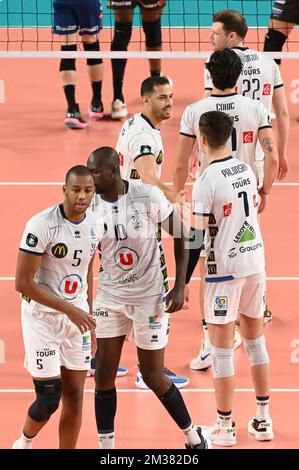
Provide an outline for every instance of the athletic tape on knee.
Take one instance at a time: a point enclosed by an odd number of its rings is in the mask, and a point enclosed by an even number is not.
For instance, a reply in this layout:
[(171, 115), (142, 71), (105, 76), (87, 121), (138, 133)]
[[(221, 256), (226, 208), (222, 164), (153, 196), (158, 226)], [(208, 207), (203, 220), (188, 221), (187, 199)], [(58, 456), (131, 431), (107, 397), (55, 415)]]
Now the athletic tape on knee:
[(161, 47), (162, 43), (161, 21), (160, 17), (158, 20), (150, 22), (144, 21), (142, 21), (143, 30), (145, 34), (146, 40), (146, 46), (150, 48), (157, 48)]
[(132, 30), (132, 22), (125, 23), (119, 22), (115, 22), (114, 36), (111, 45), (111, 51), (126, 51), (131, 38)]
[(62, 384), (61, 379), (57, 379), (47, 380), (43, 381), (34, 379), (33, 381), (35, 386), (36, 398), (35, 402), (31, 405), (28, 411), (30, 418), (37, 422), (47, 421), (50, 417), (57, 409), (60, 401), (62, 388)]
[[(71, 70), (76, 71), (76, 59), (70, 59), (63, 58), (60, 62), (60, 66), (59, 71), (66, 71)], [(75, 44), (71, 44), (73, 45), (62, 45), (61, 47), (61, 51), (76, 51), (77, 49), (77, 45)]]
[[(283, 46), (287, 39), (287, 36), (281, 32), (275, 29), (269, 28), (267, 33), (265, 37), (264, 46), (264, 51), (270, 52), (281, 51), (282, 51)], [(275, 59), (276, 63), (280, 64), (281, 63), (281, 59)]]
[(267, 364), (270, 362), (265, 342), (265, 338), (263, 334), (259, 338), (253, 339), (245, 339), (245, 347), (249, 357), (252, 366)]
[[(100, 47), (98, 39), (97, 41), (91, 43), (83, 42), (83, 47), (85, 51), (100, 51)], [(103, 62), (102, 58), (97, 58), (93, 59), (87, 59), (87, 65), (90, 66), (97, 65), (103, 63)]]
[(216, 379), (224, 378), (234, 376), (233, 349), (225, 348), (219, 348), (212, 346), (212, 367), (213, 377)]

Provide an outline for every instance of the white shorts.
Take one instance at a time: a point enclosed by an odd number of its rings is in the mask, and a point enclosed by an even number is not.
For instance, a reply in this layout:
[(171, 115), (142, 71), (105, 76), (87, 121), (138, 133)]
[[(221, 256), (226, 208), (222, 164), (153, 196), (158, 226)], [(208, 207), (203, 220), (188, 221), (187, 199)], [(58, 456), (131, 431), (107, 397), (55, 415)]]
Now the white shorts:
[(252, 318), (262, 318), (265, 308), (265, 273), (260, 273), (251, 276), (235, 279), (230, 281), (205, 283), (204, 302), (205, 319), (207, 323), (220, 324), (226, 324), (236, 320), (239, 313)]
[(132, 305), (113, 303), (109, 303), (104, 302), (97, 296), (94, 302), (93, 309), (93, 314), (97, 322), (96, 333), (96, 338), (112, 338), (122, 336), (129, 336), (133, 334), (137, 347), (147, 350), (156, 350), (164, 348), (168, 342), (169, 328), (169, 323), (170, 315), (164, 311), (164, 304), (161, 302), (154, 305), (150, 304), (136, 305)]
[[(90, 332), (87, 332), (82, 335), (76, 325), (63, 313), (49, 313), (38, 311), (30, 305), (27, 301), (23, 300), (21, 305), (22, 319), (22, 327), (25, 350), (25, 357), (24, 366), (33, 377), (44, 378), (59, 376), (61, 365), (70, 370), (86, 370), (90, 369), (91, 351)], [(77, 307), (89, 312), (87, 303), (83, 303), (85, 304)]]

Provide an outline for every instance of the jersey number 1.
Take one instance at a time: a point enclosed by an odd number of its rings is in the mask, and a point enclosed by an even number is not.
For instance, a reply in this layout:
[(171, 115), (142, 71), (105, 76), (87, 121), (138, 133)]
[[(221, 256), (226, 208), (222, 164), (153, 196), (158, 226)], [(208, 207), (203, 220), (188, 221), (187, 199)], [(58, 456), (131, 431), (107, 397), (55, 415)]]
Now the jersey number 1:
[(238, 198), (243, 198), (244, 210), (246, 217), (250, 216), (249, 215), (249, 207), (247, 193), (244, 191), (238, 193)]

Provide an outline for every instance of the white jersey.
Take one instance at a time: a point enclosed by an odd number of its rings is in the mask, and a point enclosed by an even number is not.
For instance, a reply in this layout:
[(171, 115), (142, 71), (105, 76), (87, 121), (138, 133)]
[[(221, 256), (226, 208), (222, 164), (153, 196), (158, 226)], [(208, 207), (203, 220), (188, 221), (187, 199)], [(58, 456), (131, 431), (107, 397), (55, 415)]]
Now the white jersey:
[(126, 194), (122, 196), (115, 202), (111, 203), (104, 200), (97, 194), (91, 207), (99, 217), (105, 221), (105, 231), (100, 243), (101, 261), (98, 296), (105, 302), (123, 303), (128, 305), (155, 304), (161, 301), (168, 289), (167, 273), (163, 251), (157, 238), (158, 224), (170, 216), (173, 208), (164, 195), (157, 187), (137, 182), (125, 182), (128, 186)]
[(117, 143), (116, 149), (119, 154), (120, 162), (120, 169), (122, 178), (126, 180), (137, 180), (141, 178), (135, 168), (135, 162), (138, 158), (153, 155), (157, 164), (157, 177), (160, 178), (164, 151), (161, 137), (159, 129), (155, 128), (146, 116), (141, 113), (137, 113), (130, 118), (123, 124)]
[[(184, 135), (191, 138), (197, 138), (200, 148), (199, 133), (199, 121), (202, 114), (209, 111), (222, 111), (229, 115), (234, 124), (233, 130), (230, 141), (228, 143), (228, 151), (235, 157), (250, 165), (258, 178), (258, 172), (256, 166), (256, 160), (262, 159), (260, 155), (256, 150), (259, 130), (267, 127), (271, 128), (270, 118), (267, 109), (259, 102), (235, 93), (225, 95), (219, 95), (213, 94), (207, 98), (194, 103), (188, 106), (185, 110), (182, 117), (180, 127), (180, 134)], [(207, 165), (205, 155), (201, 153), (201, 159), (200, 174), (204, 171)]]
[[(36, 256), (41, 256), (41, 265), (35, 276), (34, 280), (56, 296), (76, 305), (80, 305), (87, 300), (87, 274), (90, 261), (95, 252), (103, 231), (103, 226), (101, 219), (97, 219), (93, 213), (88, 211), (83, 221), (79, 223), (74, 223), (66, 219), (62, 204), (47, 209), (37, 214), (28, 221), (20, 245), (20, 250)], [(38, 310), (44, 312), (53, 312), (53, 309), (26, 298), (33, 307), (37, 306)]]
[[(237, 87), (236, 91), (244, 96), (257, 100), (264, 104), (270, 114), (273, 94), (274, 89), (281, 87), (283, 83), (278, 66), (273, 59), (260, 52), (244, 47), (233, 47), (232, 50), (238, 54), (243, 64), (243, 69), (236, 86)], [(213, 86), (209, 71), (205, 69), (204, 81), (205, 81), (205, 90), (212, 90)]]
[(209, 217), (209, 225), (207, 231), (206, 249), (207, 253), (206, 282), (220, 282), (264, 272), (265, 267), (263, 242), (257, 217), (258, 205), (258, 197), (256, 179), (250, 167), (237, 159), (230, 156), (223, 159), (212, 162), (194, 184), (193, 191), (193, 214)]

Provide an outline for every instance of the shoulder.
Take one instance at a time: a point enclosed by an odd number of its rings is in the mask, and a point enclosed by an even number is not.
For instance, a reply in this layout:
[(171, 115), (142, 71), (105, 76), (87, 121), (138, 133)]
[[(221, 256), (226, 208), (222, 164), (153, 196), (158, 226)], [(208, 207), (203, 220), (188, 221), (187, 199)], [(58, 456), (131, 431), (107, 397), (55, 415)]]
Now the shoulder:
[(27, 224), (34, 225), (46, 226), (50, 225), (54, 222), (56, 222), (59, 217), (60, 210), (58, 205), (57, 205), (46, 209), (36, 214), (28, 220)]

